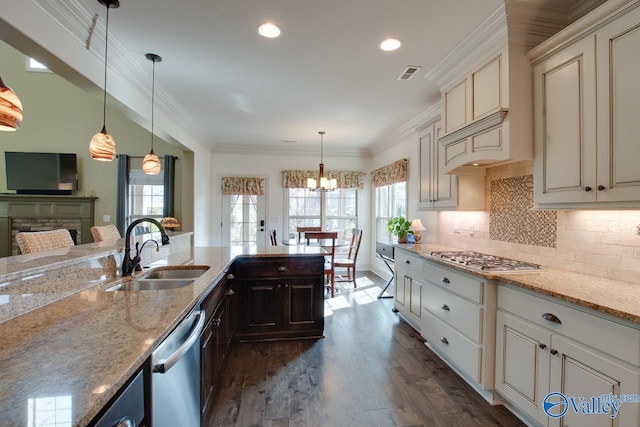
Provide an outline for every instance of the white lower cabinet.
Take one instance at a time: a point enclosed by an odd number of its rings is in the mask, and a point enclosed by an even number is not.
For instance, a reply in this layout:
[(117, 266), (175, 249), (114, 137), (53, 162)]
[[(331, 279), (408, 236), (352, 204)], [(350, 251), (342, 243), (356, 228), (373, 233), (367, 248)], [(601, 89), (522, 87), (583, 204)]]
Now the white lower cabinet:
[(494, 371), (496, 283), (442, 266), (423, 259), (423, 270), (421, 334), (426, 340), (426, 345), (444, 360), (486, 399), (493, 402)]
[[(640, 395), (640, 329), (564, 304), (501, 285), (498, 289), (495, 388), (516, 410), (537, 425), (559, 427), (623, 427), (640, 425), (640, 402), (630, 402), (622, 403), (616, 415), (611, 418), (612, 412), (595, 414), (603, 402), (602, 396)], [(551, 416), (544, 411), (545, 399), (549, 393), (558, 393), (547, 400), (553, 403), (562, 402), (548, 411)], [(565, 409), (565, 414), (555, 418)]]
[(420, 331), (421, 324), (422, 289), (423, 285), (421, 280), (422, 274), (421, 267), (423, 262), (420, 257), (401, 251), (395, 251), (395, 264), (396, 268), (395, 279), (394, 307), (406, 321), (410, 323), (417, 331)]

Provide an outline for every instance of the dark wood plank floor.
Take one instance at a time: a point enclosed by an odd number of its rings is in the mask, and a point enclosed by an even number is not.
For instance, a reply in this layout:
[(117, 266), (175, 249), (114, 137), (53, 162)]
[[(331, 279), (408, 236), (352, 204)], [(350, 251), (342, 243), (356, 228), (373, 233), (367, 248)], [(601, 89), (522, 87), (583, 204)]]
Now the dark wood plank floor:
[(370, 427), (377, 426), (524, 426), (519, 420), (502, 406), (492, 406), (482, 399), (448, 367), (424, 346), (422, 337), (391, 311), (392, 299), (376, 299), (377, 294), (385, 282), (368, 272), (358, 278), (359, 289), (354, 290), (344, 285), (335, 298), (327, 300), (325, 306), (325, 339), (301, 340), (264, 343), (234, 344), (220, 390), (215, 399), (213, 415), (209, 426), (320, 426)]

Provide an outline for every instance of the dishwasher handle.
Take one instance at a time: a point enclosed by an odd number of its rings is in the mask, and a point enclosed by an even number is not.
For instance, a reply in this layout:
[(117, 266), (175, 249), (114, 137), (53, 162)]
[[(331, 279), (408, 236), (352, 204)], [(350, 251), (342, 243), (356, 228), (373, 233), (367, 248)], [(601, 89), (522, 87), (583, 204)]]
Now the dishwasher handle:
[(165, 359), (159, 360), (157, 364), (154, 364), (152, 371), (158, 373), (165, 373), (171, 369), (179, 360), (194, 344), (198, 339), (205, 326), (205, 315), (204, 311), (196, 311), (192, 314), (198, 317), (197, 323), (189, 337), (177, 348), (175, 352)]

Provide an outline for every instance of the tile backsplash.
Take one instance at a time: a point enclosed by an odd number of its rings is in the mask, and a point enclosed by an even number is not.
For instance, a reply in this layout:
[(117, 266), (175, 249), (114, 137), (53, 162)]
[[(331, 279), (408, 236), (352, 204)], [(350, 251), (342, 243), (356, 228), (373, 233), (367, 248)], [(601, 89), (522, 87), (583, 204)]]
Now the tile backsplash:
[(490, 180), (490, 204), (489, 239), (537, 246), (556, 247), (557, 211), (545, 211), (533, 210), (533, 175)]
[[(523, 240), (502, 238), (507, 232), (495, 230), (498, 225), (511, 231), (532, 220), (509, 215), (498, 218), (491, 210), (494, 191), (502, 198), (506, 190), (525, 185), (518, 179), (510, 182), (510, 178), (533, 176), (533, 165), (530, 160), (487, 169), (486, 192), (488, 211), (445, 211), (431, 214), (428, 223), (437, 223), (438, 236), (429, 235), (429, 240), (436, 240), (439, 244), (503, 256), (586, 274), (632, 283), (640, 285), (640, 235), (636, 234), (636, 227), (640, 222), (640, 210), (607, 210), (534, 211), (544, 213), (540, 222), (552, 227), (555, 213), (556, 230), (555, 246), (538, 244), (550, 240), (550, 235), (524, 228), (520, 228), (525, 236)], [(504, 181), (492, 186), (495, 181)], [(521, 201), (514, 204), (521, 206)], [(458, 228), (459, 233), (453, 231)]]

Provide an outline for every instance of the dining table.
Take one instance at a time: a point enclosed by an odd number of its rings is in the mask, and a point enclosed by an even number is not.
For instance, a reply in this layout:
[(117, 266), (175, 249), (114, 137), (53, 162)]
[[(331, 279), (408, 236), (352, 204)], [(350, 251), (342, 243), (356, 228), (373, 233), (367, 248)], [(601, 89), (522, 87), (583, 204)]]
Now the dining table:
[[(309, 246), (313, 246), (330, 247), (332, 242), (332, 239), (321, 239), (317, 240), (315, 239), (309, 242)], [(290, 238), (292, 239), (283, 240), (282, 244), (290, 246), (299, 246), (297, 245), (303, 246), (307, 245), (306, 240), (299, 240), (295, 238)], [(345, 247), (350, 245), (350, 241), (339, 239), (335, 239), (335, 248)]]

